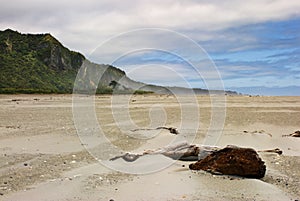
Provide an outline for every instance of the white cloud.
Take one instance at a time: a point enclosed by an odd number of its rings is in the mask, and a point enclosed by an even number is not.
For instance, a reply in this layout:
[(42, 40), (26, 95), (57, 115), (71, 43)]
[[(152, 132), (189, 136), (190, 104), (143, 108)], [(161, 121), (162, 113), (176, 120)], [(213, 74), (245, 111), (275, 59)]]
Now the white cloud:
[(156, 0), (150, 1), (126, 0), (128, 1), (106, 0), (89, 0), (81, 1), (61, 0), (57, 1), (35, 0), (20, 1), (16, 0), (5, 1), (1, 0), (0, 17), (0, 29), (11, 27), (23, 32), (51, 32), (70, 48), (77, 50), (82, 50), (86, 54), (107, 38), (111, 37), (121, 32), (144, 27), (152, 27), (167, 28), (187, 34), (191, 33), (191, 37), (196, 40), (206, 39), (210, 37), (214, 31), (247, 24), (264, 22), (274, 20), (282, 20), (299, 14), (300, 6), (300, 1), (272, 0), (253, 0), (249, 2), (235, 0), (231, 1), (214, 0), (210, 1), (192, 1), (170, 0), (160, 1)]

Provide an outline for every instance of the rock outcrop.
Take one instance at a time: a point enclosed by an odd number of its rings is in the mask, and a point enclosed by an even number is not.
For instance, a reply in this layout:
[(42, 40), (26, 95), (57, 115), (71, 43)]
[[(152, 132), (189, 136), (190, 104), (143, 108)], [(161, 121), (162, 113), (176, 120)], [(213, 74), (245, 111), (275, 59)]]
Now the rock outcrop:
[(189, 168), (193, 170), (202, 170), (210, 172), (214, 174), (234, 175), (239, 176), (250, 178), (256, 178), (258, 179), (264, 177), (266, 171), (266, 167), (264, 163), (255, 150), (250, 148), (242, 148), (234, 146), (227, 146), (227, 147), (214, 152), (203, 159), (195, 163), (190, 164)]

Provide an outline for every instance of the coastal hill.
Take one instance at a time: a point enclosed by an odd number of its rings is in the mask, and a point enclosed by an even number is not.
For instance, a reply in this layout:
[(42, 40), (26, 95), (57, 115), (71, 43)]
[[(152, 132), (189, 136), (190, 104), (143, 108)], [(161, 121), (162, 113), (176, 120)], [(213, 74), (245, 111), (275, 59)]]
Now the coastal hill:
[[(103, 94), (120, 93), (151, 93), (170, 94), (170, 90), (177, 93), (185, 93), (208, 94), (208, 90), (202, 89), (190, 89), (178, 87), (165, 87), (146, 84), (132, 80), (126, 76), (125, 72), (120, 69), (110, 65), (96, 64), (90, 62), (80, 53), (72, 51), (65, 47), (55, 38), (50, 33), (42, 34), (22, 34), (10, 29), (4, 31), (0, 31), (0, 93), (72, 93), (75, 79), (78, 72), (84, 61), (97, 69), (106, 69), (101, 78), (98, 86), (93, 86), (97, 93)], [(225, 92), (229, 94), (237, 94), (236, 92), (230, 91)], [(213, 91), (212, 93), (225, 93), (221, 91)], [(94, 76), (92, 70), (88, 76)]]

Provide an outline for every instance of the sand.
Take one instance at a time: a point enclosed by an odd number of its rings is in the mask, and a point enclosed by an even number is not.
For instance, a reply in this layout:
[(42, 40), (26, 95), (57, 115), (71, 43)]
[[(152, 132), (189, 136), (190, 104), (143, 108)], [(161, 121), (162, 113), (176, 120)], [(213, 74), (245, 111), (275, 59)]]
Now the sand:
[[(98, 129), (88, 125), (84, 127), (80, 123), (89, 120), (90, 116), (76, 117), (79, 121), (76, 125), (81, 131), (79, 137), (75, 128), (72, 109), (72, 95), (0, 95), (0, 200), (17, 201), (21, 200), (62, 201), (73, 200), (215, 200), (299, 200), (300, 174), (300, 138), (282, 137), (282, 135), (292, 133), (300, 128), (300, 97), (250, 97), (246, 96), (226, 97), (226, 108), (224, 126), (221, 118), (214, 120), (223, 125), (220, 129), (211, 122), (212, 111), (223, 116), (222, 102), (213, 105), (213, 110), (210, 96), (197, 96), (197, 102), (199, 108), (195, 109), (193, 100), (189, 97), (178, 97), (163, 95), (156, 95), (118, 96), (117, 100), (109, 96), (95, 96), (95, 114), (105, 136), (117, 149), (112, 148), (104, 143), (95, 141), (92, 135), (82, 135), (82, 133), (97, 133)], [(230, 144), (246, 147), (251, 147), (257, 150), (279, 148), (283, 150), (283, 155), (260, 153), (267, 166), (266, 176), (261, 180), (219, 175), (213, 175), (209, 173), (192, 171), (187, 168), (190, 162), (178, 161), (160, 157), (144, 158), (132, 167), (120, 159), (112, 164), (106, 160), (122, 151), (139, 153), (148, 149), (156, 149), (167, 145), (173, 142), (186, 139), (195, 144), (202, 144), (209, 129), (211, 135), (222, 133), (216, 145), (222, 147)], [(135, 128), (154, 128), (158, 126), (170, 126), (178, 128), (180, 133), (177, 137), (166, 130), (143, 130), (136, 132), (130, 131)], [(141, 174), (132, 174), (117, 171), (103, 165), (121, 168), (128, 172)], [(200, 111), (199, 120), (193, 115)]]

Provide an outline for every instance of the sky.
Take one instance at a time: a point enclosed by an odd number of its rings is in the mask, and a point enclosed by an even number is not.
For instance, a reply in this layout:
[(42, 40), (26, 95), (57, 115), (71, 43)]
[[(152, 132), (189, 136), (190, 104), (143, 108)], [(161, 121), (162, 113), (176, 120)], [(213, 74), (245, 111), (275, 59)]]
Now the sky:
[(50, 33), (68, 48), (82, 53), (89, 59), (95, 62), (112, 64), (124, 70), (133, 79), (144, 82), (168, 86), (188, 86), (196, 88), (220, 88), (220, 82), (225, 90), (235, 90), (242, 93), (257, 95), (300, 95), (300, 0), (254, 0), (248, 1), (232, 0), (228, 1), (224, 0), (166, 0), (162, 1), (130, 0), (117, 1), (113, 0), (86, 0), (82, 1), (60, 0), (47, 1), (43, 0), (12, 0), (8, 1), (0, 0), (0, 29), (4, 30), (8, 28), (24, 33)]

